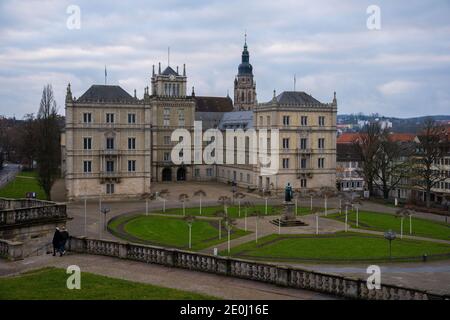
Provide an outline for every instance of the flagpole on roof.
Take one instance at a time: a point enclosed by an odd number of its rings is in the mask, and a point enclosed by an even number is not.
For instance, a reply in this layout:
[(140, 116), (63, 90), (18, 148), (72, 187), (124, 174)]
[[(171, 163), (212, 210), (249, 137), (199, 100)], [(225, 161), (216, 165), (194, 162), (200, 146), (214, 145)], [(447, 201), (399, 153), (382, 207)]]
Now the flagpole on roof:
[(107, 73), (106, 64), (105, 66), (105, 72), (104, 70), (105, 76), (105, 86), (107, 83)]

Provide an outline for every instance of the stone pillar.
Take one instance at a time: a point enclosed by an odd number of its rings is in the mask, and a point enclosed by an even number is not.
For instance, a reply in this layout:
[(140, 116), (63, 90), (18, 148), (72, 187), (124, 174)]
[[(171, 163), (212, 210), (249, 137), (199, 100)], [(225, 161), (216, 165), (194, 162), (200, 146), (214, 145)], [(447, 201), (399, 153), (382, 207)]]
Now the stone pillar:
[(171, 267), (175, 266), (176, 262), (176, 252), (173, 250), (166, 249), (165, 251), (164, 249), (165, 258), (164, 265), (170, 266)]
[(129, 245), (124, 243), (120, 243), (119, 246), (119, 258), (124, 259), (126, 259), (128, 256), (128, 249)]
[(231, 267), (231, 263), (229, 259), (228, 258), (216, 257), (215, 257), (217, 265), (217, 271), (219, 274), (228, 275), (230, 274)]
[(7, 259), (11, 261), (22, 260), (24, 259), (23, 254), (23, 243), (21, 242), (8, 242), (8, 254)]
[(277, 266), (277, 271), (276, 284), (282, 286), (288, 286), (290, 281), (290, 274), (291, 270), (288, 268), (279, 266), (278, 268)]

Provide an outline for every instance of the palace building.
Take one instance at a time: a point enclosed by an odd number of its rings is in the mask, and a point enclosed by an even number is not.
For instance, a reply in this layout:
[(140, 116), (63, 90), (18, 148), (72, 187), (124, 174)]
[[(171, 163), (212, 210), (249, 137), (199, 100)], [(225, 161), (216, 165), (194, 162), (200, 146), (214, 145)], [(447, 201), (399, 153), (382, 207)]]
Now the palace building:
[[(188, 95), (186, 65), (181, 70), (167, 66), (163, 71), (159, 63), (157, 72), (153, 66), (150, 88), (145, 86), (143, 97), (138, 98), (135, 90), (133, 96), (116, 85), (93, 85), (78, 98), (74, 97), (69, 83), (66, 95), (66, 120), (65, 131), (62, 135), (62, 166), (65, 179), (68, 198), (72, 200), (85, 197), (135, 198), (152, 191), (152, 184), (156, 182), (185, 181), (216, 181), (220, 183), (236, 182), (238, 186), (255, 189), (282, 189), (289, 182), (295, 188), (305, 188), (336, 187), (336, 122), (337, 106), (336, 95), (331, 103), (322, 103), (305, 92), (295, 91), (283, 92), (265, 103), (257, 103), (256, 86), (246, 40), (234, 85), (234, 104), (229, 96), (221, 97), (197, 96), (193, 89)], [(203, 131), (214, 128), (224, 131), (228, 129), (279, 129), (279, 169), (274, 175), (263, 175), (259, 164), (198, 164), (188, 163), (174, 164), (171, 158), (172, 149), (178, 143), (171, 140), (171, 134), (176, 129), (182, 128), (193, 134), (195, 121), (201, 121)], [(245, 146), (247, 154), (251, 147), (248, 142)], [(224, 145), (225, 150), (235, 147)]]

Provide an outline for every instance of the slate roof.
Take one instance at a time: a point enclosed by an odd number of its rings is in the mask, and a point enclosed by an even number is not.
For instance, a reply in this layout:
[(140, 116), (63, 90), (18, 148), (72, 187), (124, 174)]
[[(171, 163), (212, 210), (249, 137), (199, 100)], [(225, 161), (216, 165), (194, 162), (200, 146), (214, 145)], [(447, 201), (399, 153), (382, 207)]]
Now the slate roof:
[(162, 72), (162, 75), (166, 75), (167, 76), (171, 75), (178, 76), (178, 73), (169, 66)]
[(317, 100), (310, 95), (304, 92), (298, 91), (284, 91), (276, 97), (277, 102), (281, 104), (297, 104), (301, 105), (308, 104), (321, 104), (321, 102)]
[(135, 99), (123, 89), (119, 86), (113, 85), (92, 85), (82, 96), (77, 99), (77, 102), (100, 102), (98, 101), (107, 102), (131, 102)]
[(199, 96), (195, 96), (196, 108), (195, 112), (231, 112), (233, 109), (233, 105), (232, 101), (230, 97), (215, 97)]
[(236, 111), (224, 113), (222, 118), (219, 124), (219, 130), (230, 129), (235, 129), (239, 128), (244, 129), (248, 129), (253, 128), (253, 111)]

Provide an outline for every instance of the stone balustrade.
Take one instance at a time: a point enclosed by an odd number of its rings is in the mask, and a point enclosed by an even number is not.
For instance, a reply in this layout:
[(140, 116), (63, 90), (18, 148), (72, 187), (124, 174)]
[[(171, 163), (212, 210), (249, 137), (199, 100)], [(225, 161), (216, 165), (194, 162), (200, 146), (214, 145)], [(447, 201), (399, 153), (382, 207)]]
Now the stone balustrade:
[(12, 261), (19, 260), (23, 259), (23, 243), (19, 242), (10, 241), (2, 239), (0, 239), (0, 256), (1, 258), (5, 258)]
[(353, 299), (383, 300), (388, 299), (411, 300), (446, 299), (450, 299), (450, 296), (445, 296), (426, 291), (389, 285), (382, 285), (380, 290), (368, 290), (366, 281), (356, 278), (281, 266), (274, 264), (223, 257), (154, 246), (124, 243), (114, 241), (90, 239), (83, 237), (72, 237), (69, 242), (69, 250), (73, 252), (108, 256), (175, 267), (264, 282), (289, 287), (303, 289), (325, 293), (341, 297)]
[(45, 221), (51, 219), (67, 219), (66, 207), (65, 205), (52, 202), (30, 199), (17, 199), (19, 200), (12, 199), (0, 198), (0, 226), (5, 225), (11, 225), (30, 222), (33, 221)]

